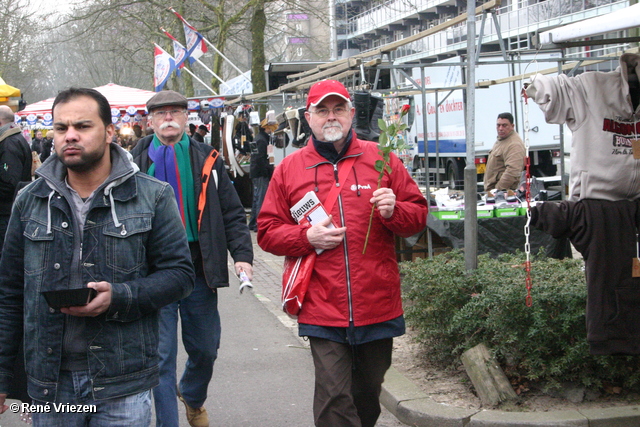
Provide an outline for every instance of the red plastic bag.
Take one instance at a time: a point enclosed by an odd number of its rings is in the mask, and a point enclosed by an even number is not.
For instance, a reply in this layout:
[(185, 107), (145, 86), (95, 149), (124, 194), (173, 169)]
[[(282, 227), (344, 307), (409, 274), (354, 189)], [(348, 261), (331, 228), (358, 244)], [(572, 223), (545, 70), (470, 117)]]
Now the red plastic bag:
[(283, 311), (293, 318), (297, 317), (301, 309), (312, 273), (317, 254), (313, 250), (310, 254), (300, 257), (296, 257), (286, 256), (283, 267), (282, 296), (282, 305)]

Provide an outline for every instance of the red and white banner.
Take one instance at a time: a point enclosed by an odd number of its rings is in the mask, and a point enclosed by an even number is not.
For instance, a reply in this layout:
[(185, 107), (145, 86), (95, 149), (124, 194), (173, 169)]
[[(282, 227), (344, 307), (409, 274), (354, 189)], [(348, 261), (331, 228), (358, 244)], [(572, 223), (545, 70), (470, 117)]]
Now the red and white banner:
[[(173, 43), (174, 55), (175, 65), (178, 70), (178, 76), (179, 74), (179, 69), (184, 67), (184, 62), (187, 58), (188, 54), (186, 49), (178, 40), (165, 30), (161, 28), (165, 35), (171, 39)], [(194, 60), (190, 60), (191, 64)]]
[(195, 59), (199, 59), (202, 55), (208, 51), (206, 44), (203, 37), (195, 28), (188, 24), (184, 18), (179, 14), (172, 9), (173, 12), (183, 23), (185, 35), (187, 53), (191, 58)]
[(155, 45), (154, 60), (154, 83), (155, 91), (157, 92), (161, 91), (172, 72), (175, 70), (175, 61), (172, 56), (157, 45)]

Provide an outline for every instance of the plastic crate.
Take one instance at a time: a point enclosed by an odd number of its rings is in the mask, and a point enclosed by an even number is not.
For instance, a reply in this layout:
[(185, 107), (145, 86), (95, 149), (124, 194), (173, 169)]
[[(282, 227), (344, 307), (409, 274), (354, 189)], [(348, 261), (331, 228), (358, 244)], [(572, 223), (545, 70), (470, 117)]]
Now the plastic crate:
[(494, 213), (495, 217), (511, 217), (520, 216), (520, 215), (519, 211), (520, 207), (508, 207), (504, 208), (496, 208), (494, 209)]
[(437, 218), (443, 220), (457, 220), (462, 219), (464, 215), (462, 210), (432, 210), (429, 212)]
[(490, 218), (494, 217), (494, 207), (492, 206), (487, 207), (479, 206), (477, 208), (477, 218)]

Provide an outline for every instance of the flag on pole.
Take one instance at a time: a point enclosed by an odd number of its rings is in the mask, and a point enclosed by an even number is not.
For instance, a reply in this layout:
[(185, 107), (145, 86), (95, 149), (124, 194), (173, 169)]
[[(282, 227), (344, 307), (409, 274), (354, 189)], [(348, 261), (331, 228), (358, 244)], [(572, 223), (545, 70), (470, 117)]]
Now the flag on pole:
[(176, 72), (179, 77), (180, 75), (180, 69), (184, 67), (185, 60), (188, 56), (185, 47), (176, 40), (173, 41), (174, 58), (176, 62), (175, 67), (176, 65)]
[(176, 40), (175, 39), (173, 40), (174, 58), (176, 62), (176, 68), (183, 68), (184, 66), (184, 62), (187, 57), (187, 51), (183, 45)]
[(175, 60), (171, 55), (155, 44), (154, 59), (154, 83), (155, 91), (158, 92), (162, 90), (171, 73), (175, 70)]
[[(184, 67), (184, 63), (188, 56), (187, 51), (183, 45), (168, 32), (162, 28), (160, 28), (165, 34), (168, 37), (172, 40), (173, 44), (174, 55), (176, 70), (177, 75), (180, 76), (180, 69)], [(195, 62), (189, 57), (191, 63)]]
[(187, 23), (185, 19), (179, 14), (175, 10), (171, 9), (171, 10), (183, 23), (185, 35), (187, 54), (194, 60), (199, 59), (202, 55), (208, 51), (208, 49), (204, 41), (204, 37), (193, 27)]

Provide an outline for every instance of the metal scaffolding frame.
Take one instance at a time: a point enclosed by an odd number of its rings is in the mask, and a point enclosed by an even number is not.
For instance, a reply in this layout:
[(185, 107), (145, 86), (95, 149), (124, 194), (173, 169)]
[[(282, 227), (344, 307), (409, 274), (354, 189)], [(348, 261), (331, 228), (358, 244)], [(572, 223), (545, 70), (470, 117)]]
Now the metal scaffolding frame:
[[(464, 200), (477, 200), (477, 175), (475, 167), (475, 113), (475, 92), (476, 88), (522, 81), (536, 74), (562, 73), (573, 74), (578, 68), (614, 59), (622, 53), (618, 49), (615, 53), (594, 57), (566, 58), (564, 54), (566, 48), (591, 45), (626, 44), (640, 41), (640, 37), (619, 38), (585, 42), (569, 42), (546, 46), (562, 52), (561, 58), (539, 58), (536, 62), (556, 63), (555, 67), (489, 81), (476, 82), (475, 77), (475, 68), (484, 65), (530, 63), (530, 60), (519, 60), (509, 56), (501, 37), (499, 42), (502, 61), (482, 61), (481, 51), (487, 12), (500, 5), (500, 0), (494, 0), (476, 8), (474, 2), (468, 2), (467, 13), (435, 27), (399, 41), (353, 57), (321, 65), (311, 70), (290, 76), (293, 81), (272, 91), (244, 96), (240, 99), (228, 100), (227, 105), (242, 102), (257, 102), (264, 98), (280, 98), (278, 103), (285, 105), (290, 101), (303, 101), (305, 93), (312, 84), (324, 78), (330, 78), (347, 82), (347, 86), (353, 89), (368, 89), (385, 94), (393, 92), (398, 96), (422, 95), (422, 109), (426, 112), (426, 93), (436, 93), (436, 103), (442, 102), (455, 90), (462, 89), (466, 100), (465, 104), (466, 166), (464, 172)], [(462, 59), (459, 63), (449, 63), (391, 64), (390, 53), (401, 46), (467, 20), (467, 52), (459, 55)], [(421, 81), (424, 81), (424, 69), (428, 67), (447, 66), (461, 66), (464, 78), (463, 85), (446, 87), (426, 88), (417, 82), (404, 70), (417, 67), (421, 68)], [(465, 265), (468, 271), (477, 269), (477, 203), (466, 203), (465, 208)], [(395, 85), (386, 91), (377, 88), (384, 69), (390, 69), (391, 78)], [(560, 124), (561, 175), (562, 189), (566, 186), (564, 168), (564, 135)], [(414, 89), (400, 88), (396, 73), (414, 85)], [(423, 128), (425, 136), (425, 151), (428, 151), (427, 136), (427, 115), (423, 113)], [(377, 73), (372, 83), (366, 81), (366, 72), (374, 69)], [(433, 256), (432, 236), (428, 229), (428, 256)], [(426, 197), (430, 198), (430, 178), (427, 166), (426, 179)], [(476, 41), (476, 15), (482, 15), (480, 31)], [(542, 46), (535, 50), (518, 50), (518, 55), (538, 53)], [(492, 20), (499, 33), (499, 25), (493, 12)], [(438, 92), (449, 92), (440, 102)], [(436, 123), (436, 148), (439, 130)], [(637, 53), (639, 48), (625, 50)], [(436, 177), (440, 167), (436, 163)]]

